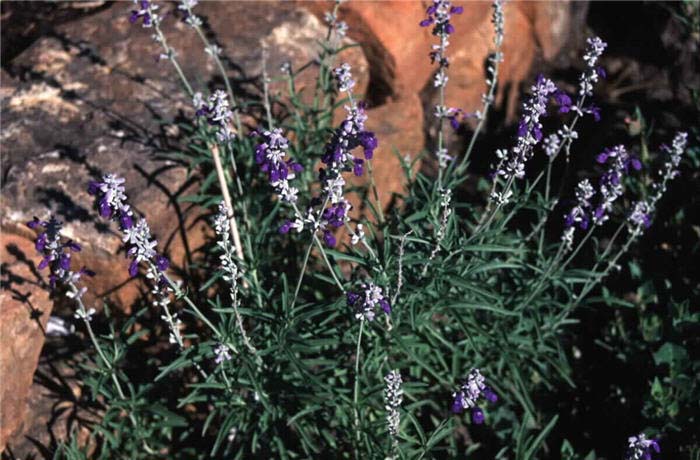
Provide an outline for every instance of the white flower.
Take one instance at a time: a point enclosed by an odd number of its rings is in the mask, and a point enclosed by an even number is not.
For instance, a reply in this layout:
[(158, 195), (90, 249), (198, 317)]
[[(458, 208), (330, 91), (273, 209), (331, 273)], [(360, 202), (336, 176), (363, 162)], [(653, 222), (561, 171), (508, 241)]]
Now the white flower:
[(364, 241), (365, 237), (365, 234), (363, 228), (363, 224), (359, 223), (356, 228), (356, 232), (352, 234), (351, 239), (351, 244), (354, 245), (358, 244), (360, 241)]
[(229, 347), (221, 342), (214, 350), (216, 356), (215, 361), (217, 365), (225, 361), (231, 360), (232, 358)]

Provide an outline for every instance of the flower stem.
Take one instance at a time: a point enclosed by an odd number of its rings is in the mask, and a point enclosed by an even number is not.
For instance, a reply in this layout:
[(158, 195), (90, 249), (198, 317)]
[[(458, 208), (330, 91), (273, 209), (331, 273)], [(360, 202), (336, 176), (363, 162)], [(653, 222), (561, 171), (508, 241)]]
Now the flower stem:
[(359, 373), (361, 348), (361, 344), (364, 328), (365, 320), (363, 316), (360, 321), (360, 326), (358, 334), (356, 349), (355, 360), (354, 390), (353, 395), (354, 419), (354, 424), (356, 436), (355, 438), (356, 444), (355, 448), (356, 450), (356, 457), (359, 458), (357, 454), (361, 440), (360, 419), (359, 404), (358, 406), (360, 380), (359, 379)]

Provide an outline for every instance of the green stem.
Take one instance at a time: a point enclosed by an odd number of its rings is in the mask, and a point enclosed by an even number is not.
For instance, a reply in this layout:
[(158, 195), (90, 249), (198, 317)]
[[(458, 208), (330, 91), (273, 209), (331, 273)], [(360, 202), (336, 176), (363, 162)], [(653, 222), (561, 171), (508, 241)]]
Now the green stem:
[(357, 340), (355, 360), (355, 373), (353, 398), (354, 416), (354, 424), (356, 435), (355, 439), (356, 441), (356, 453), (359, 447), (361, 441), (360, 418), (360, 414), (358, 402), (359, 396), (359, 388), (360, 384), (359, 379), (359, 372), (361, 348), (361, 344), (364, 328), (364, 317), (362, 317), (360, 321), (360, 326)]

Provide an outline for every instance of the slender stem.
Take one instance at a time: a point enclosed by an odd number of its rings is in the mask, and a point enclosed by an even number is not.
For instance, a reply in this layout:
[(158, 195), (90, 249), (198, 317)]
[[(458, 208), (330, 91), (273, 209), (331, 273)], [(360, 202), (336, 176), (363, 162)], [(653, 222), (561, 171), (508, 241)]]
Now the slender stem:
[(328, 258), (323, 246), (321, 242), (318, 238), (314, 233), (313, 238), (331, 274), (335, 282), (341, 291), (345, 294), (345, 289), (335, 273), (334, 269)]
[(229, 217), (229, 225), (237, 257), (243, 262), (245, 261), (237, 223), (235, 218), (233, 205), (219, 153), (218, 145), (212, 144), (210, 147), (218, 179), (224, 202), (231, 214)]
[[(238, 135), (241, 135), (242, 131), (242, 126), (239, 114), (239, 110), (234, 93), (231, 86), (227, 73), (219, 56), (206, 37), (201, 27), (195, 23), (191, 23), (192, 27), (193, 27), (211, 56), (214, 60), (225, 84), (228, 94), (233, 106), (233, 113)], [(189, 15), (195, 17), (187, 1), (180, 4), (185, 6)]]
[[(221, 334), (219, 331), (186, 294), (182, 290), (177, 283), (176, 283), (165, 273), (161, 272), (161, 274), (165, 280), (173, 290), (177, 298), (182, 298), (193, 311), (197, 317), (209, 327), (217, 338), (221, 338)], [(182, 339), (175, 334), (179, 345), (183, 347)], [(169, 310), (164, 306), (164, 311), (166, 312), (166, 316), (170, 316)]]
[(269, 78), (267, 72), (267, 44), (263, 41), (262, 46), (263, 87), (264, 95), (264, 105), (266, 112), (266, 117), (268, 125), (268, 129), (272, 130), (273, 125), (273, 121), (271, 109), (271, 105), (269, 95)]
[(481, 116), (476, 128), (471, 137), (470, 141), (463, 157), (459, 164), (455, 170), (455, 174), (461, 174), (467, 166), (469, 158), (473, 150), (476, 141), (486, 121), (488, 113), (493, 102), (497, 85), (499, 69), (499, 65), (501, 61), (498, 57), (500, 56), (500, 44), (496, 49), (495, 59), (493, 65), (494, 70), (491, 79), (491, 83), (487, 94), (484, 99), (484, 103)]
[(160, 28), (160, 20), (156, 20), (158, 21), (154, 21), (154, 29), (156, 32), (157, 40), (161, 45), (165, 51), (165, 53), (175, 69), (179, 77), (189, 96), (193, 96), (194, 93), (190, 84), (189, 83), (176, 59), (174, 50), (168, 45), (167, 40), (165, 36)]
[(309, 244), (305, 253), (304, 260), (303, 259), (302, 269), (299, 275), (297, 284), (295, 290), (293, 299), (290, 310), (293, 310), (297, 300), (301, 285), (303, 280), (310, 255), (314, 243), (312, 240)]
[(360, 414), (358, 402), (359, 396), (359, 388), (360, 384), (359, 377), (359, 372), (361, 348), (361, 344), (364, 328), (365, 321), (363, 316), (360, 321), (360, 326), (357, 341), (355, 359), (355, 373), (353, 398), (354, 416), (354, 423), (356, 435), (356, 452), (361, 441), (360, 420)]
[(370, 186), (373, 192), (374, 197), (380, 225), (383, 225), (385, 222), (385, 218), (382, 205), (379, 196), (375, 181), (371, 160), (367, 160), (368, 175), (370, 182)]

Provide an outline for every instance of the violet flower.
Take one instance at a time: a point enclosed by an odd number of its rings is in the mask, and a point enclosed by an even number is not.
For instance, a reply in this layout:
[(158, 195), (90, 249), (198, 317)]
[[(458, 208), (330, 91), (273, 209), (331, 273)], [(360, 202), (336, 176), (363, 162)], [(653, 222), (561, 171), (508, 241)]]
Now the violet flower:
[(391, 315), (391, 307), (389, 301), (384, 296), (381, 287), (377, 286), (371, 282), (361, 284), (361, 288), (359, 292), (352, 291), (348, 291), (346, 295), (348, 306), (352, 308), (355, 312), (356, 319), (365, 319), (369, 321), (374, 320), (376, 313), (376, 309), (379, 308), (387, 315)]
[(494, 391), (485, 384), (485, 379), (478, 369), (472, 369), (458, 391), (453, 394), (452, 412), (458, 414), (467, 409), (471, 410), (472, 421), (476, 424), (480, 424), (484, 422), (484, 415), (482, 409), (477, 405), (480, 400), (485, 400), (491, 403), (495, 403), (499, 398)]
[[(378, 141), (374, 133), (365, 129), (365, 122), (367, 118), (364, 102), (355, 103), (352, 93), (352, 89), (355, 84), (348, 64), (344, 64), (333, 71), (338, 83), (339, 90), (347, 93), (349, 102), (345, 107), (347, 114), (346, 118), (334, 132), (330, 140), (326, 145), (321, 160), (324, 165), (319, 172), (325, 202), (330, 203), (329, 207), (322, 210), (320, 222), (311, 222), (323, 231), (323, 239), (327, 246), (334, 247), (336, 243), (333, 230), (343, 225), (348, 219), (348, 215), (351, 205), (344, 196), (344, 187), (346, 182), (342, 174), (351, 171), (358, 177), (364, 174), (364, 161), (371, 160), (378, 145)], [(364, 159), (353, 156), (352, 150), (362, 146)]]
[[(97, 200), (97, 206), (101, 216), (118, 222), (119, 229), (122, 233), (122, 240), (127, 249), (127, 256), (133, 258), (128, 269), (130, 276), (135, 277), (138, 273), (140, 264), (145, 261), (149, 267), (146, 275), (157, 280), (161, 280), (161, 275), (169, 266), (169, 260), (156, 252), (157, 241), (152, 236), (148, 223), (141, 217), (134, 224), (134, 215), (128, 203), (124, 185), (125, 179), (112, 174), (108, 174), (102, 177), (102, 182), (90, 181), (87, 192), (95, 196)], [(154, 274), (151, 269), (157, 270)]]
[(600, 225), (607, 221), (612, 210), (613, 204), (623, 193), (622, 179), (631, 167), (636, 170), (640, 170), (642, 166), (640, 161), (636, 157), (630, 156), (623, 145), (619, 145), (612, 148), (606, 149), (596, 157), (596, 161), (602, 164), (609, 163), (610, 167), (601, 177), (599, 183), (599, 193), (601, 197), (601, 201), (593, 212), (592, 220), (596, 225)]
[(625, 460), (651, 460), (653, 452), (660, 453), (660, 447), (657, 440), (653, 439), (647, 439), (645, 434), (642, 433), (636, 436), (632, 436), (628, 438), (628, 446)]
[(197, 110), (196, 111), (197, 116), (205, 117), (209, 125), (215, 127), (217, 140), (222, 143), (229, 142), (236, 136), (231, 127), (231, 120), (233, 116), (227, 94), (221, 90), (217, 90), (210, 96), (205, 104), (201, 93), (195, 93), (193, 97), (193, 104)]
[[(76, 272), (71, 271), (71, 263), (72, 253), (81, 251), (81, 246), (77, 243), (70, 239), (64, 239), (61, 234), (62, 223), (52, 216), (46, 222), (35, 217), (26, 225), (32, 230), (42, 229), (35, 242), (35, 249), (42, 258), (37, 268), (40, 270), (49, 269), (49, 284), (52, 290), (59, 284), (71, 284), (75, 286), (83, 275), (94, 276), (94, 272), (84, 267)], [(79, 289), (75, 287), (75, 292), (67, 293), (70, 298), (81, 297), (86, 291), (85, 287)]]
[(656, 203), (665, 192), (669, 181), (674, 179), (679, 173), (678, 168), (683, 154), (687, 145), (687, 133), (683, 132), (679, 132), (674, 137), (671, 148), (666, 145), (662, 145), (661, 149), (667, 156), (663, 166), (660, 172), (660, 179), (652, 185), (655, 192), (648, 200), (635, 203), (629, 216), (628, 220), (632, 233), (638, 235), (651, 225), (651, 215), (655, 209)]
[[(539, 119), (547, 114), (547, 104), (550, 96), (556, 92), (557, 88), (551, 80), (539, 75), (535, 83), (531, 88), (532, 93), (530, 97), (523, 105), (523, 113), (520, 120), (517, 133), (516, 144), (509, 151), (498, 154), (500, 160), (494, 174), (494, 179), (500, 176), (508, 183), (524, 177), (526, 163), (532, 156), (534, 147), (542, 140), (542, 125)], [(506, 203), (510, 196), (510, 189), (500, 192), (494, 191), (491, 196), (497, 203), (502, 204)]]
[(304, 170), (300, 164), (290, 159), (285, 160), (289, 147), (289, 141), (284, 137), (281, 129), (276, 128), (271, 131), (253, 132), (252, 135), (261, 137), (260, 142), (257, 146), (255, 152), (255, 160), (263, 172), (267, 173), (269, 182), (276, 192), (284, 202), (293, 203), (297, 202), (298, 189), (290, 185), (289, 181), (295, 178), (295, 174)]
[(145, 29), (151, 27), (160, 20), (160, 16), (155, 11), (160, 7), (152, 2), (147, 0), (134, 0), (134, 4), (139, 8), (135, 10), (133, 8), (130, 13), (129, 20), (130, 23), (134, 24), (141, 20), (142, 20), (142, 25)]
[(426, 9), (427, 18), (423, 20), (419, 23), (420, 27), (428, 27), (433, 25), (432, 34), (438, 36), (453, 34), (455, 30), (453, 25), (450, 23), (451, 15), (454, 14), (463, 14), (463, 7), (452, 6), (450, 0), (433, 0), (433, 4)]

